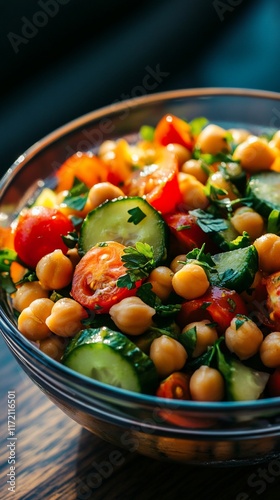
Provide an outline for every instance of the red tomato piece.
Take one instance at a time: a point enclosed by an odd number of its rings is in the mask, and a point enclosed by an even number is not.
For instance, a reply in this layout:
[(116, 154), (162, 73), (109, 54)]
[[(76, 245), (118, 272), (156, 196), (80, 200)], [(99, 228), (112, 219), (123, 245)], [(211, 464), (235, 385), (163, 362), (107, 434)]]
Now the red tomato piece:
[(190, 376), (181, 372), (174, 372), (169, 376), (161, 382), (157, 390), (156, 395), (159, 397), (175, 399), (187, 400), (191, 399), (190, 394), (189, 388), (189, 384)]
[(280, 367), (279, 367), (271, 374), (267, 384), (266, 387), (267, 392), (269, 397), (279, 397), (280, 395)]
[(73, 276), (71, 293), (72, 297), (84, 307), (88, 309), (93, 310), (98, 314), (103, 313), (108, 313), (110, 308), (116, 303), (129, 296), (135, 295), (136, 288), (130, 290), (126, 288), (117, 287), (117, 279), (126, 273), (126, 270), (121, 259), (125, 246), (117, 242), (110, 241), (100, 246), (94, 246), (84, 255), (76, 267)]
[(208, 252), (214, 253), (219, 251), (215, 244), (211, 240), (207, 234), (199, 227), (196, 221), (196, 217), (188, 213), (182, 212), (173, 213), (165, 214), (164, 218), (170, 230), (174, 237), (179, 243), (180, 252), (182, 253), (186, 252), (186, 253), (195, 248), (200, 248), (205, 242), (205, 251)]
[(35, 268), (39, 260), (47, 254), (52, 252), (57, 249), (61, 249), (64, 254), (67, 254), (68, 248), (63, 241), (62, 237), (75, 230), (71, 220), (57, 209), (40, 206), (35, 206), (23, 212), (20, 216), (15, 230), (14, 239), (14, 248), (22, 262), (28, 267)]
[(125, 188), (126, 194), (130, 196), (145, 196), (146, 200), (157, 210), (164, 214), (173, 211), (178, 204), (182, 202), (182, 195), (179, 187), (178, 176), (178, 165), (175, 154), (166, 150), (162, 150), (159, 154), (159, 157), (157, 163), (152, 165), (148, 165), (143, 168), (136, 171), (131, 177)]
[(72, 188), (75, 178), (79, 179), (82, 182), (88, 187), (92, 187), (95, 183), (103, 182), (108, 180), (108, 168), (100, 158), (90, 153), (77, 152), (70, 157), (61, 165), (56, 174), (57, 180), (58, 182), (56, 190), (59, 192), (65, 190), (69, 190)]
[(199, 298), (184, 302), (178, 315), (177, 320), (180, 327), (183, 328), (189, 323), (206, 319), (208, 319), (212, 322), (217, 323), (220, 333), (223, 333), (230, 324), (231, 320), (238, 314), (247, 315), (247, 309), (243, 300), (237, 292), (228, 289), (215, 286), (211, 286), (205, 294)]
[(179, 144), (192, 151), (193, 145), (193, 139), (190, 125), (186, 122), (178, 117), (172, 114), (165, 114), (158, 123), (155, 129), (154, 138), (155, 142), (160, 144), (166, 146), (171, 143)]

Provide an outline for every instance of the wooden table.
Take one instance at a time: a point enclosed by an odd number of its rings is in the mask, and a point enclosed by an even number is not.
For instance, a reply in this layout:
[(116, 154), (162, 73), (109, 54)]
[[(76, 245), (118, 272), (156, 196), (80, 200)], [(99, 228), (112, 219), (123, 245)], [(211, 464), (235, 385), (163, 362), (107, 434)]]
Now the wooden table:
[[(21, 369), (1, 337), (0, 342), (0, 424), (1, 428), (0, 439), (0, 499), (33, 500), (86, 500), (90, 499), (111, 500), (157, 499), (220, 500), (246, 500), (250, 499), (275, 500), (280, 498), (280, 460), (248, 467), (228, 468), (200, 467), (161, 462), (123, 450), (105, 442), (86, 431), (68, 417), (49, 400)], [(15, 391), (16, 405), (16, 440), (8, 439), (8, 391)], [(15, 460), (15, 492), (7, 489), (13, 486), (12, 477), (8, 473), (13, 474), (13, 460)], [(114, 455), (115, 459), (113, 466), (111, 459)], [(11, 483), (6, 482), (10, 477)]]

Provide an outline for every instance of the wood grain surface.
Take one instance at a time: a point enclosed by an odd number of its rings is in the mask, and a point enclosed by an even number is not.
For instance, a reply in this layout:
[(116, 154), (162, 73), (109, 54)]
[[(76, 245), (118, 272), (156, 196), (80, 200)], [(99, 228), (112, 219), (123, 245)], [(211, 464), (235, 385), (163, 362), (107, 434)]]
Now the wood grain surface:
[[(0, 344), (0, 499), (33, 500), (88, 500), (92, 499), (103, 500), (165, 499), (212, 500), (247, 500), (251, 499), (276, 500), (280, 499), (280, 459), (254, 466), (231, 468), (199, 467), (172, 463), (159, 462), (119, 448), (107, 443), (85, 430), (69, 418), (48, 399), (20, 368), (1, 337)], [(15, 391), (16, 408), (15, 451), (7, 445), (14, 442), (8, 439), (8, 391)], [(15, 491), (9, 491), (9, 476), (11, 459), (15, 459)]]

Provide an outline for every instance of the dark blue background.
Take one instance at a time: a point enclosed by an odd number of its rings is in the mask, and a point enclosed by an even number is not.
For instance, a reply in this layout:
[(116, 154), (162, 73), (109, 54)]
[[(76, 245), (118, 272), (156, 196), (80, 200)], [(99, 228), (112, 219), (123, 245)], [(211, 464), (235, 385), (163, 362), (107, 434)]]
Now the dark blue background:
[[(279, 62), (280, 40), (280, 2), (276, 0), (120, 0), (116, 1), (64, 0), (12, 0), (0, 2), (1, 91), (0, 110), (0, 169), (2, 174), (20, 154), (37, 140), (68, 121), (97, 108), (143, 93), (143, 84), (149, 82), (144, 91), (150, 93), (180, 88), (209, 87), (239, 87), (280, 91), (280, 69)], [(163, 72), (156, 85), (144, 78), (150, 70)]]

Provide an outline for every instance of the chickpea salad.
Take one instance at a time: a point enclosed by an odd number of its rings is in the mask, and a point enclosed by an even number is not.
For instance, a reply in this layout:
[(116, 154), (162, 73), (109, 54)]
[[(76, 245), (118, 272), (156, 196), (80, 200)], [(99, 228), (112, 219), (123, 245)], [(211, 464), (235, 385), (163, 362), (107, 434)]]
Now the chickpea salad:
[(69, 157), (55, 172), (51, 189), (47, 183), (16, 217), (11, 226), (0, 228), (0, 280), (2, 290), (10, 297), (19, 332), (46, 354), (77, 372), (115, 387), (166, 398), (199, 401), (244, 401), (280, 396), (280, 130), (270, 134), (256, 135), (246, 129), (225, 129), (201, 116), (190, 121), (168, 113), (163, 116), (154, 127), (143, 125), (133, 143), (126, 137), (115, 140), (105, 140), (95, 152), (78, 152)]

